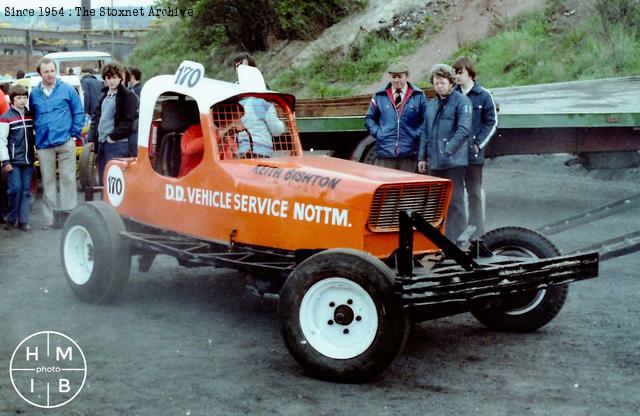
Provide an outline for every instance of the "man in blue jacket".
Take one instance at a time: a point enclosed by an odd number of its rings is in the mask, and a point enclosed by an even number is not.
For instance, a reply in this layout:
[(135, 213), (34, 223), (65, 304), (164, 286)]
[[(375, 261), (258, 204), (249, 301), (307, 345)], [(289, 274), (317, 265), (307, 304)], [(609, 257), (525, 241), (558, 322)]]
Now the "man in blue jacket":
[(468, 224), (476, 228), (472, 238), (478, 237), (484, 234), (484, 214), (482, 192), (482, 171), (484, 163), (484, 149), (497, 130), (498, 122), (495, 103), (493, 97), (489, 91), (481, 87), (475, 79), (476, 71), (473, 63), (468, 57), (461, 57), (453, 64), (456, 74), (456, 85), (455, 89), (468, 97), (472, 105), (472, 125), (468, 145), (469, 164), (466, 171), (465, 180), (465, 186), (468, 197), (469, 219)]
[(446, 236), (454, 243), (466, 227), (466, 221), (464, 209), (464, 183), (465, 171), (468, 164), (468, 138), (471, 126), (471, 104), (468, 98), (454, 89), (455, 74), (453, 68), (444, 64), (437, 64), (431, 70), (431, 81), (437, 96), (427, 104), (427, 109), (425, 133), (420, 143), (418, 169), (420, 173), (426, 172), (427, 160), (431, 175), (449, 179), (453, 182), (452, 197), (446, 222)]
[(80, 138), (85, 117), (83, 106), (77, 91), (70, 85), (56, 78), (56, 69), (55, 64), (51, 59), (42, 58), (38, 63), (36, 68), (42, 79), (41, 83), (32, 90), (29, 99), (29, 108), (34, 118), (37, 155), (40, 163), (43, 191), (43, 210), (46, 223), (45, 228), (50, 228), (53, 224), (53, 211), (57, 204), (56, 171), (56, 160), (58, 164), (60, 179), (60, 204), (58, 208), (62, 210), (71, 210), (77, 205), (76, 175), (76, 140)]
[(84, 97), (83, 103), (85, 112), (89, 120), (93, 117), (97, 109), (104, 85), (104, 83), (95, 76), (92, 68), (86, 67), (81, 69), (82, 73), (80, 80)]
[(417, 155), (423, 128), (426, 106), (426, 99), (422, 90), (407, 81), (409, 73), (408, 64), (401, 62), (392, 62), (388, 69), (391, 78), (390, 83), (373, 95), (368, 111), (365, 117), (365, 125), (369, 132), (376, 140), (376, 158), (375, 165), (411, 172), (415, 172)]

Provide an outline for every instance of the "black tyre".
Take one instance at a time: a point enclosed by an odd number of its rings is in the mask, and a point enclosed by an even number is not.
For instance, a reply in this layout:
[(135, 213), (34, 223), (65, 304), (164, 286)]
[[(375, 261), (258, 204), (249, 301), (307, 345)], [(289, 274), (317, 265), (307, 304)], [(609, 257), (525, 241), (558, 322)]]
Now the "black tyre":
[(366, 253), (348, 249), (333, 249), (321, 252), (305, 260), (289, 276), (280, 293), (278, 313), (282, 334), (290, 352), (307, 373), (322, 379), (343, 382), (359, 382), (368, 380), (384, 370), (402, 350), (409, 332), (409, 321), (407, 313), (398, 305), (394, 292), (394, 273), (380, 260)]
[(74, 292), (80, 299), (92, 303), (107, 303), (113, 301), (123, 289), (129, 277), (131, 260), (128, 244), (120, 237), (120, 232), (126, 230), (124, 223), (116, 211), (104, 202), (88, 202), (80, 205), (71, 212), (64, 226), (61, 249), (63, 268), (67, 282)]
[(181, 135), (178, 133), (169, 133), (164, 135), (161, 142), (158, 156), (156, 160), (156, 171), (165, 176), (177, 177), (180, 168), (181, 158)]
[(370, 164), (374, 165), (377, 158), (376, 149), (376, 145), (375, 143), (366, 148), (360, 161), (362, 163)]
[[(510, 332), (531, 332), (549, 323), (559, 312), (563, 306), (568, 293), (568, 285), (560, 285), (544, 289), (501, 298), (498, 302), (491, 302), (474, 305), (470, 311), (479, 321), (492, 330)], [(507, 227), (490, 231), (481, 237), (491, 251), (497, 254), (506, 256), (544, 258), (559, 256), (560, 252), (550, 241), (540, 234), (531, 230), (515, 227)]]
[(89, 146), (85, 145), (80, 156), (79, 163), (79, 176), (81, 188), (83, 191), (93, 187), (98, 186), (99, 182), (97, 167), (97, 154), (93, 151), (89, 149)]

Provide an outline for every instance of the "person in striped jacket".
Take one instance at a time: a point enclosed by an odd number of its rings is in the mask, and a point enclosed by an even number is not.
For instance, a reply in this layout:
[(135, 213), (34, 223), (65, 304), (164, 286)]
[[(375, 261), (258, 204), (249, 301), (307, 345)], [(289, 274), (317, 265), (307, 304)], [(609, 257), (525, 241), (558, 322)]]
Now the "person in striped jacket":
[(18, 226), (25, 231), (30, 231), (29, 218), (29, 212), (31, 192), (31, 184), (35, 155), (35, 138), (33, 126), (33, 120), (26, 106), (28, 99), (28, 93), (26, 88), (20, 85), (16, 85), (11, 88), (10, 93), (11, 106), (4, 114), (0, 115), (0, 159), (2, 163), (2, 172), (8, 174), (8, 209), (6, 229), (11, 229)]
[(465, 187), (468, 198), (468, 210), (469, 214), (468, 225), (477, 228), (470, 238), (476, 238), (484, 234), (484, 208), (482, 188), (482, 171), (484, 163), (484, 151), (487, 145), (497, 130), (498, 122), (496, 107), (492, 94), (484, 88), (475, 80), (476, 72), (473, 62), (468, 57), (460, 57), (453, 65), (456, 75), (456, 89), (468, 97), (472, 105), (472, 126), (468, 141), (468, 165), (465, 176)]

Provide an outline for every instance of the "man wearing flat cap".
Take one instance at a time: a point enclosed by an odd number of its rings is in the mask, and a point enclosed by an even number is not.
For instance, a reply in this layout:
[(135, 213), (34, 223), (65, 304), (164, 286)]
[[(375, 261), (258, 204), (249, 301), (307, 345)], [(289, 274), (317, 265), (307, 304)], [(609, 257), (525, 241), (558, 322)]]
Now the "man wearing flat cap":
[(408, 65), (403, 62), (397, 61), (390, 64), (387, 71), (390, 76), (390, 81), (385, 87), (374, 94), (365, 118), (365, 125), (369, 132), (376, 140), (376, 157), (375, 165), (411, 172), (415, 172), (417, 164), (417, 158), (426, 110), (426, 99), (422, 90), (407, 81), (409, 73)]

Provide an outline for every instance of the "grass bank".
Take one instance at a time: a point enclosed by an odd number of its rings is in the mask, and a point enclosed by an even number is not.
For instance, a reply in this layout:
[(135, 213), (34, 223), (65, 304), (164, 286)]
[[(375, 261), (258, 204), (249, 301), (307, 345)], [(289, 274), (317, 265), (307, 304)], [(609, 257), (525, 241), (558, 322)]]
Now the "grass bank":
[[(543, 11), (522, 16), (502, 24), (500, 29), (494, 36), (463, 47), (449, 60), (451, 64), (458, 56), (467, 55), (475, 61), (481, 82), (488, 87), (510, 86), (634, 75), (640, 74), (640, 2), (636, 0), (592, 0), (588, 2), (573, 2), (579, 9), (571, 9), (569, 0), (548, 0)], [(407, 36), (395, 37), (382, 32), (365, 34), (347, 50), (317, 55), (301, 68), (287, 67), (275, 73), (264, 73), (271, 89), (290, 92), (300, 97), (322, 97), (354, 95), (376, 80), (391, 60), (412, 53), (432, 34), (441, 29), (432, 25), (428, 16), (415, 25), (415, 30)], [(158, 31), (148, 35), (128, 60), (129, 64), (139, 66), (147, 78), (160, 73), (174, 73), (178, 63), (185, 59), (196, 60), (203, 63), (210, 77), (231, 80), (235, 79), (229, 60), (233, 52), (215, 41), (209, 45), (195, 44), (189, 37), (189, 28), (181, 24), (162, 25)], [(258, 53), (258, 61), (267, 59), (268, 54)], [(427, 86), (427, 79), (418, 80), (418, 85)]]
[(583, 18), (576, 16), (576, 10), (568, 8), (560, 1), (548, 1), (544, 11), (520, 17), (505, 24), (502, 30), (494, 36), (461, 48), (454, 57), (465, 55), (474, 59), (483, 84), (489, 87), (511, 86), (623, 76), (640, 74), (640, 6), (638, 0), (598, 0), (581, 5)]

